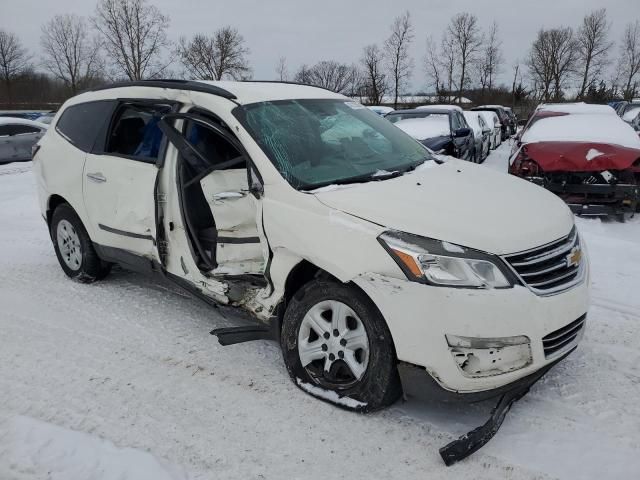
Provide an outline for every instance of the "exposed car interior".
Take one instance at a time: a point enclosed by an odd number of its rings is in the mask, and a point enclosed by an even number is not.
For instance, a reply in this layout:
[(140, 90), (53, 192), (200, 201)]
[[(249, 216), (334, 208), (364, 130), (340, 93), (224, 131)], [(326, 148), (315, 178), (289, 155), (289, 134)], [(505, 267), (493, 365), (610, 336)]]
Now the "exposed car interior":
[[(215, 269), (218, 265), (216, 255), (218, 236), (216, 223), (202, 188), (201, 180), (216, 170), (235, 169), (246, 169), (246, 160), (237, 148), (217, 132), (201, 124), (186, 120), (183, 125), (183, 134), (186, 139), (199, 155), (180, 155), (178, 167), (178, 176), (179, 180), (182, 210), (197, 264), (201, 271), (206, 272)], [(217, 119), (201, 111), (193, 111), (208, 121), (231, 134), (226, 125)]]

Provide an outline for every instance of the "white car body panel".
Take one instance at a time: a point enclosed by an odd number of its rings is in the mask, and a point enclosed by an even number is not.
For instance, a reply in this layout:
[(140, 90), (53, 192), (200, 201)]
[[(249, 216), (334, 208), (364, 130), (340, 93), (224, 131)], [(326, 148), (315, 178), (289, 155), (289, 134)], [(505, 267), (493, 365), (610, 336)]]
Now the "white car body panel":
[[(315, 194), (319, 200), (329, 206), (382, 225), (388, 228), (446, 241), (500, 255), (513, 253), (533, 248), (568, 234), (573, 223), (573, 217), (568, 207), (556, 196), (527, 181), (518, 182), (511, 178), (478, 165), (452, 158), (444, 164), (381, 182), (372, 182), (338, 190)], [(490, 208), (478, 203), (479, 198), (487, 202)], [(516, 202), (504, 200), (518, 196)], [(451, 185), (456, 185), (455, 192), (451, 192)]]
[[(95, 243), (123, 249), (159, 262), (161, 253), (153, 240), (114, 235), (100, 225), (156, 238), (154, 190), (157, 172), (158, 193), (161, 197), (166, 245), (161, 246), (165, 271), (188, 282), (204, 294), (222, 303), (234, 303), (228, 294), (230, 283), (224, 275), (263, 272), (269, 261), (269, 285), (251, 290), (237, 303), (267, 322), (284, 296), (288, 274), (304, 259), (342, 282), (356, 283), (382, 312), (392, 334), (399, 360), (422, 366), (446, 389), (465, 392), (480, 391), (503, 386), (548, 364), (541, 347), (541, 337), (575, 320), (587, 310), (588, 280), (567, 292), (544, 298), (523, 287), (479, 290), (433, 287), (410, 281), (377, 239), (386, 230), (397, 230), (437, 239), (499, 255), (518, 252), (543, 245), (569, 234), (574, 220), (565, 203), (539, 186), (470, 163), (451, 159), (440, 165), (430, 160), (410, 173), (392, 179), (303, 192), (289, 185), (231, 111), (239, 104), (297, 98), (348, 98), (323, 90), (299, 85), (223, 82), (210, 82), (236, 94), (236, 101), (202, 92), (134, 86), (86, 93), (68, 100), (59, 111), (48, 134), (40, 142), (41, 150), (34, 164), (42, 213), (48, 215), (52, 194), (62, 197), (75, 209)], [(228, 237), (259, 237), (260, 243), (226, 246), (218, 250), (223, 268), (212, 276), (202, 275), (191, 254), (178, 200), (176, 174), (178, 152), (172, 144), (167, 145), (163, 168), (114, 156), (86, 154), (69, 143), (54, 127), (62, 113), (68, 106), (88, 101), (118, 98), (174, 100), (182, 103), (181, 113), (195, 106), (213, 112), (230, 128), (259, 172), (264, 190), (259, 199), (248, 193), (246, 169), (215, 171), (200, 181), (218, 230)], [(484, 337), (528, 335), (532, 342), (533, 363), (522, 370), (485, 378), (467, 378), (461, 373), (444, 339), (447, 334)], [(108, 181), (95, 183), (85, 175), (100, 172)], [(494, 124), (494, 112), (485, 112), (500, 134), (500, 125)]]
[[(152, 164), (139, 162), (113, 155), (95, 155), (88, 153), (85, 158), (83, 181), (83, 197), (89, 223), (85, 225), (92, 239), (97, 243), (125, 249), (148, 258), (158, 259), (157, 251), (151, 238), (155, 235), (155, 216), (154, 189), (158, 168)], [(113, 229), (131, 233), (129, 237), (113, 232)], [(95, 175), (101, 176), (105, 181), (92, 179)]]

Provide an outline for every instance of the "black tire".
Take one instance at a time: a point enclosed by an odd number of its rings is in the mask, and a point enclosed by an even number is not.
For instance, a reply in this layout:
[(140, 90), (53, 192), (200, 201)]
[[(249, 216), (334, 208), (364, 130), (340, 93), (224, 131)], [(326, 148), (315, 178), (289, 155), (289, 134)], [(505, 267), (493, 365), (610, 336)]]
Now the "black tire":
[[(285, 312), (281, 335), (281, 346), (285, 363), (290, 376), (296, 385), (311, 395), (345, 408), (363, 412), (374, 411), (390, 405), (400, 397), (402, 390), (397, 368), (397, 363), (392, 338), (387, 326), (380, 312), (370, 299), (355, 287), (327, 280), (313, 280), (300, 289), (290, 301)], [(298, 351), (298, 336), (303, 319), (309, 310), (319, 303), (327, 300), (331, 300), (343, 303), (353, 310), (359, 318), (367, 333), (369, 348), (368, 363), (366, 369), (360, 378), (347, 385), (336, 385), (319, 378), (311, 373), (302, 365)], [(333, 402), (325, 396), (315, 395), (314, 390), (318, 387), (336, 392), (339, 398), (347, 397), (359, 401), (360, 405), (354, 406), (344, 402)], [(313, 388), (304, 388), (310, 384)], [(335, 363), (341, 362), (337, 358)]]
[[(71, 206), (67, 204), (61, 204), (55, 210), (52, 216), (50, 227), (50, 233), (56, 255), (61, 267), (66, 275), (72, 279), (81, 283), (91, 283), (107, 276), (111, 268), (111, 264), (101, 260), (95, 250), (92, 242), (82, 222)], [(78, 237), (80, 245), (80, 253), (81, 261), (78, 268), (71, 268), (64, 259), (58, 242), (57, 227), (63, 220), (69, 223)]]

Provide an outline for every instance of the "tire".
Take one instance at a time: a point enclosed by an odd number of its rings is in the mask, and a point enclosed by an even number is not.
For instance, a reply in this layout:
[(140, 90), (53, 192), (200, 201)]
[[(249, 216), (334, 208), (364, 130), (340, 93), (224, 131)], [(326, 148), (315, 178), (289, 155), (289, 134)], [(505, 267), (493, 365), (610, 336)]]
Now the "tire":
[[(400, 397), (402, 390), (397, 368), (395, 352), (391, 335), (381, 314), (373, 303), (358, 288), (327, 280), (313, 280), (300, 289), (291, 300), (285, 312), (281, 335), (281, 346), (285, 363), (289, 374), (296, 385), (311, 395), (345, 408), (365, 412), (378, 410), (392, 404)], [(305, 343), (309, 344), (308, 352), (313, 351), (313, 355), (308, 356), (304, 366), (299, 348)], [(327, 390), (337, 393), (337, 398), (334, 394), (325, 395)], [(368, 350), (358, 348), (366, 343)], [(329, 362), (330, 366), (328, 373), (325, 368)], [(308, 358), (316, 358), (309, 364)], [(345, 397), (356, 401), (344, 401)], [(353, 371), (349, 365), (356, 365)], [(350, 341), (353, 349), (348, 349)], [(359, 375), (353, 373), (360, 370)]]
[(68, 277), (81, 283), (91, 283), (107, 276), (111, 268), (111, 264), (105, 262), (100, 259), (86, 230), (80, 219), (72, 208), (67, 204), (62, 204), (57, 207), (52, 216), (50, 227), (50, 233), (56, 255), (62, 269)]

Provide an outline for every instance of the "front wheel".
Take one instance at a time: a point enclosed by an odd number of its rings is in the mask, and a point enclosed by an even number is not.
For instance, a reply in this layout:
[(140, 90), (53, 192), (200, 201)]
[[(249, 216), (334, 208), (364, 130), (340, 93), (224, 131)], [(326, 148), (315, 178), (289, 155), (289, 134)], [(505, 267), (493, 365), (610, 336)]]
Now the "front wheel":
[(56, 208), (52, 216), (50, 227), (50, 231), (56, 255), (61, 267), (67, 276), (82, 283), (90, 283), (98, 279), (104, 278), (110, 272), (110, 264), (103, 262), (97, 255), (90, 238), (80, 219), (72, 208), (67, 204), (62, 204)]
[(396, 359), (391, 335), (381, 314), (372, 302), (360, 291), (354, 287), (326, 280), (313, 280), (294, 295), (286, 310), (281, 335), (281, 345), (286, 366), (293, 381), (302, 389), (315, 396), (343, 407), (360, 411), (372, 411), (388, 406), (397, 400), (402, 392), (396, 365)]

